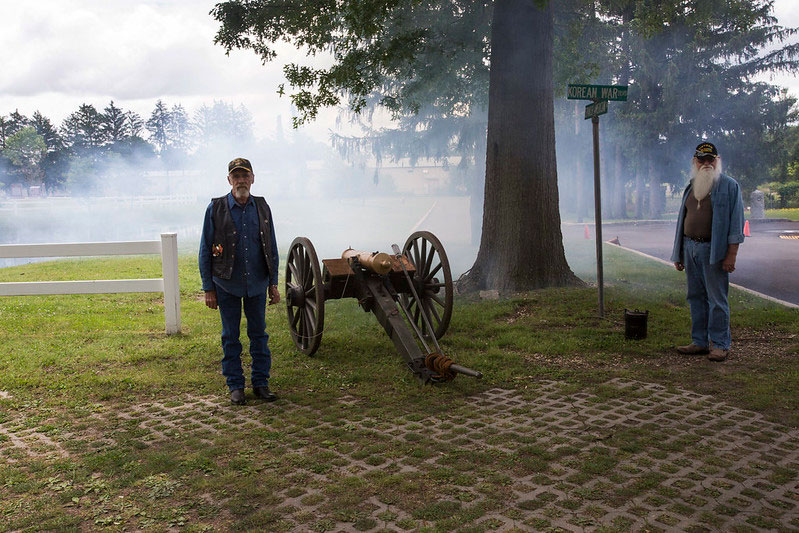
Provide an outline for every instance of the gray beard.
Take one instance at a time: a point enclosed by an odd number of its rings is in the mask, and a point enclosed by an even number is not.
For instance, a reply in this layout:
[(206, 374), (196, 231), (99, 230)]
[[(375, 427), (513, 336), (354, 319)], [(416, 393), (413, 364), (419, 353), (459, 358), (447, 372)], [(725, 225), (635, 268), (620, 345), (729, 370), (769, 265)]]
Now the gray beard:
[(716, 168), (707, 168), (709, 167), (697, 168), (695, 165), (692, 171), (692, 191), (695, 198), (699, 203), (705, 198), (706, 198), (719, 178), (721, 173), (720, 165)]
[(233, 188), (232, 193), (234, 197), (237, 201), (242, 202), (247, 200), (249, 196), (249, 190), (245, 187), (236, 187), (238, 188)]

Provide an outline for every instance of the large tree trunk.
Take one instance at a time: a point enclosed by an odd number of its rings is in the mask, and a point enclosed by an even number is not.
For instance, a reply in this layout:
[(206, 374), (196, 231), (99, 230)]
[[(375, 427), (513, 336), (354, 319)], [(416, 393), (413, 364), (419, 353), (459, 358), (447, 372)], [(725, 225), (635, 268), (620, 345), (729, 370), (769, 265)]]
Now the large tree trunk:
[(458, 285), (461, 290), (495, 289), (505, 292), (525, 290), (551, 286), (577, 285), (583, 283), (573, 274), (566, 261), (562, 242), (557, 183), (552, 76), (553, 36), (553, 1), (541, 10), (533, 0), (496, 0), (491, 31), (492, 50), (490, 75), (485, 198), (481, 243), (476, 262)]
[(480, 155), (476, 155), (475, 160), (475, 168), (469, 170), (471, 183), (469, 191), (470, 195), (471, 245), (479, 245), (483, 213), (484, 191), (485, 187), (484, 180), (485, 156), (483, 151)]

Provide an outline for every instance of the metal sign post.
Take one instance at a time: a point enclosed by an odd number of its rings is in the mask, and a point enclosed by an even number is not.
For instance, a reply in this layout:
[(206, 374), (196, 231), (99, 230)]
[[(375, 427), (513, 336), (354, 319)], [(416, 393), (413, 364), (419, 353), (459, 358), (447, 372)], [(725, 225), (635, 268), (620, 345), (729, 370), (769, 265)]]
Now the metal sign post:
[(628, 86), (584, 85), (575, 85), (571, 84), (568, 86), (567, 99), (582, 99), (593, 100), (592, 104), (587, 105), (585, 111), (585, 119), (591, 119), (592, 123), (593, 137), (594, 183), (597, 271), (598, 299), (599, 316), (604, 318), (604, 294), (603, 271), (601, 198), (600, 177), (599, 136), (599, 116), (608, 112), (608, 100), (626, 101), (627, 97)]
[(603, 271), (602, 238), (600, 173), (599, 142), (599, 119), (598, 115), (591, 116), (593, 135), (594, 186), (595, 204), (595, 226), (597, 269), (598, 300), (599, 316), (604, 318), (604, 294)]

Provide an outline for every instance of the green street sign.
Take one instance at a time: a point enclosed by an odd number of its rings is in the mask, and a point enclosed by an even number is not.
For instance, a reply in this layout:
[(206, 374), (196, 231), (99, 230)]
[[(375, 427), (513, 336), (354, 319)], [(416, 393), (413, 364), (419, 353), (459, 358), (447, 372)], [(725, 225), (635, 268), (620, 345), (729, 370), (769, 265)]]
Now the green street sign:
[(608, 100), (603, 100), (587, 105), (585, 109), (585, 119), (587, 119), (604, 114), (608, 112)]
[(604, 85), (591, 85), (569, 84), (567, 91), (567, 99), (605, 100), (622, 101), (627, 101), (628, 86), (624, 86), (618, 85), (614, 86)]

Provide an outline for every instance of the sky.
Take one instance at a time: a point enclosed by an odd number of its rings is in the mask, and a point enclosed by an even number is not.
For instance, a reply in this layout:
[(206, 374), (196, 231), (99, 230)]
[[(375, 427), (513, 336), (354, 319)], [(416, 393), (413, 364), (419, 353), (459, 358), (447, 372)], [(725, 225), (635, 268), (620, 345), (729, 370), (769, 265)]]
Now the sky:
[[(38, 0), (34, 1), (0, 0), (0, 48), (3, 52), (3, 65), (0, 69), (0, 114), (7, 114), (16, 109), (29, 116), (38, 110), (58, 124), (82, 103), (91, 103), (101, 111), (112, 98), (118, 106), (136, 111), (146, 119), (159, 98), (170, 106), (180, 102), (190, 113), (204, 103), (211, 104), (216, 100), (245, 105), (253, 115), (257, 137), (267, 137), (274, 133), (279, 116), (284, 127), (289, 127), (291, 114), (289, 98), (277, 96), (277, 87), (283, 80), (281, 60), (302, 57), (285, 44), (278, 59), (265, 65), (250, 51), (232, 51), (228, 57), (223, 48), (212, 43), (218, 25), (208, 13), (216, 2), (212, 0)], [(325, 110), (314, 123), (303, 128), (311, 137), (324, 140), (336, 127), (337, 110)], [(799, 11), (796, 7), (797, 0), (775, 0), (775, 14), (781, 25), (799, 27)], [(766, 80), (789, 89), (793, 95), (799, 97), (799, 80), (794, 76), (780, 74)]]
[[(256, 135), (261, 137), (274, 132), (279, 115), (285, 128), (290, 127), (291, 106), (288, 97), (277, 96), (277, 86), (283, 81), (282, 63), (273, 62), (263, 66), (254, 52), (234, 50), (228, 57), (223, 47), (212, 44), (218, 25), (209, 14), (216, 2), (212, 0), (41, 0), (26, 2), (0, 0), (0, 48), (3, 52), (3, 66), (0, 70), (0, 115), (17, 109), (28, 117), (37, 109), (58, 124), (82, 103), (90, 103), (100, 110), (113, 99), (116, 105), (138, 112), (146, 121), (159, 98), (169, 106), (180, 102), (190, 113), (201, 105), (220, 100), (236, 105), (244, 104), (254, 116)], [(324, 138), (337, 113), (330, 111), (321, 116), (322, 120), (306, 129), (315, 137)], [(282, 56), (298, 56), (297, 52), (284, 45)]]

